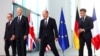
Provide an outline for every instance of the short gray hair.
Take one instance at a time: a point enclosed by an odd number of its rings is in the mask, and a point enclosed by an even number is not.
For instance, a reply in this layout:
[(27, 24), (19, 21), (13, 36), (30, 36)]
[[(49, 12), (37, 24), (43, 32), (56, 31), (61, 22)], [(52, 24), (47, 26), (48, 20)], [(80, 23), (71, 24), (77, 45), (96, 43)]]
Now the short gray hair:
[(20, 7), (18, 7), (17, 10), (19, 10), (23, 11), (24, 10)]

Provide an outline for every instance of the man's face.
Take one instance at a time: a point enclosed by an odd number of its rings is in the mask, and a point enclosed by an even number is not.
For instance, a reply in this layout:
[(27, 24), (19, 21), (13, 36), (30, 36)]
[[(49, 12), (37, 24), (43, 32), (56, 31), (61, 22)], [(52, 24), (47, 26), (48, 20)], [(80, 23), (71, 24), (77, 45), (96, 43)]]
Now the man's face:
[(20, 16), (22, 15), (22, 10), (21, 9), (17, 9), (17, 13), (19, 17)]
[(86, 15), (86, 12), (82, 11), (80, 11), (80, 16), (83, 17)]
[(42, 14), (44, 19), (47, 19), (48, 15), (49, 14), (45, 11), (43, 11)]
[(7, 17), (8, 21), (11, 21), (12, 20), (12, 16), (8, 14)]

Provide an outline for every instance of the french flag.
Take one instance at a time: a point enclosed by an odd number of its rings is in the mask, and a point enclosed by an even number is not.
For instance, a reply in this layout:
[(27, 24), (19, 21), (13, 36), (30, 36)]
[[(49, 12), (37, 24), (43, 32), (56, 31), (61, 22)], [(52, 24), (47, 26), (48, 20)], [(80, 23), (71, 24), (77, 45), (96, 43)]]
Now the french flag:
[(29, 13), (28, 18), (29, 22), (28, 20), (29, 24), (29, 32), (27, 41), (28, 43), (28, 47), (29, 51), (32, 51), (36, 46), (36, 40), (34, 31), (33, 22), (31, 17), (31, 13)]
[(98, 25), (99, 27), (98, 22), (96, 16), (95, 8), (93, 8), (93, 15), (92, 16), (94, 27), (92, 30), (92, 35), (93, 39), (92, 37), (92, 43), (95, 49), (98, 50), (100, 47), (100, 33), (99, 29)]

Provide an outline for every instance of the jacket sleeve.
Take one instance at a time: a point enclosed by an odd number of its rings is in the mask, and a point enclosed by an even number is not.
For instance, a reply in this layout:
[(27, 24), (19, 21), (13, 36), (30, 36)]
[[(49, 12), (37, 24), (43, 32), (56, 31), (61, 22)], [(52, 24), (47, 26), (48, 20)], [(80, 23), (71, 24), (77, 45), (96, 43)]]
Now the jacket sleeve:
[(4, 39), (6, 39), (7, 31), (7, 22), (6, 25), (5, 30)]
[(87, 19), (89, 20), (88, 23), (88, 27), (85, 28), (85, 32), (86, 32), (92, 29), (93, 27), (93, 22), (92, 18)]
[(58, 34), (56, 22), (57, 21), (53, 20), (53, 26), (55, 37), (58, 38)]
[(42, 19), (40, 23), (39, 34), (39, 39), (41, 39), (42, 31)]
[(29, 31), (29, 29), (28, 18), (26, 16), (25, 22), (26, 32), (25, 30), (25, 35), (28, 35)]
[(12, 22), (12, 35), (15, 35), (15, 18)]

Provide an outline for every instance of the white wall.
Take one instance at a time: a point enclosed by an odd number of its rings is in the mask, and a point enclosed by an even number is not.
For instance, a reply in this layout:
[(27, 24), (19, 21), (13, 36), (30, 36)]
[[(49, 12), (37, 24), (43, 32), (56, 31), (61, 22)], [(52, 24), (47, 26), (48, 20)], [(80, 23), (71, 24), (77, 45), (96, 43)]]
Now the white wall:
[(11, 1), (13, 0), (1, 0), (0, 3), (0, 55), (4, 55), (5, 54), (4, 51), (4, 38), (3, 40), (5, 28), (5, 24), (7, 20), (6, 17), (7, 13), (12, 12), (11, 9), (12, 11), (12, 4), (11, 6), (12, 2)]
[[(100, 35), (100, 25), (99, 27), (100, 21), (100, 2), (99, 4), (100, 0), (80, 0), (80, 8), (86, 8), (87, 10), (87, 15), (88, 15), (92, 17), (93, 13), (93, 8), (95, 8), (96, 14), (96, 19), (98, 19), (94, 22), (94, 26), (95, 32), (94, 30), (92, 34), (94, 35), (92, 36), (96, 36), (99, 32)], [(97, 56), (99, 56), (100, 54), (100, 48), (99, 50), (95, 50), (95, 53)], [(94, 51), (94, 47), (92, 45), (92, 50)], [(96, 23), (96, 24), (95, 25), (95, 23)], [(86, 48), (85, 47), (85, 49), (86, 49)], [(94, 53), (94, 52), (93, 52), (93, 53)]]
[[(68, 32), (68, 35), (70, 43), (70, 47), (72, 47), (72, 38), (73, 38), (71, 34), (71, 4), (70, 6), (71, 2), (70, 0), (58, 0), (60, 1), (56, 0), (50, 0), (48, 1), (49, 7), (48, 5), (49, 14), (50, 16), (56, 19), (57, 25), (59, 29), (59, 24), (61, 11), (61, 8), (63, 8), (64, 15), (65, 19)], [(60, 48), (58, 42), (57, 45), (58, 50)]]

